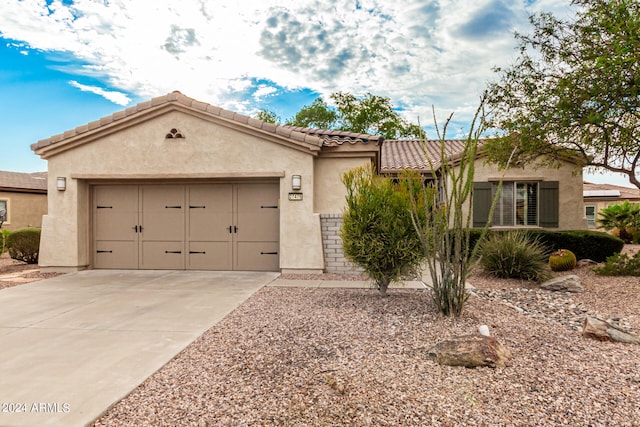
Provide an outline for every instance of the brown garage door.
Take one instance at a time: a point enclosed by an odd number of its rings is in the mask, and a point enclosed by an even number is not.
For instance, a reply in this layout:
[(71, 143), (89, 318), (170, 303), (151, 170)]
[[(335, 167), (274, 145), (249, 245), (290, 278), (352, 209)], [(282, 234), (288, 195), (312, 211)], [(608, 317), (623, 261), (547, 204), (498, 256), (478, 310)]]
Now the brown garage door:
[(95, 268), (232, 270), (278, 271), (279, 267), (279, 191), (277, 183), (243, 183), (239, 184), (147, 185), (96, 185), (93, 194), (94, 264)]

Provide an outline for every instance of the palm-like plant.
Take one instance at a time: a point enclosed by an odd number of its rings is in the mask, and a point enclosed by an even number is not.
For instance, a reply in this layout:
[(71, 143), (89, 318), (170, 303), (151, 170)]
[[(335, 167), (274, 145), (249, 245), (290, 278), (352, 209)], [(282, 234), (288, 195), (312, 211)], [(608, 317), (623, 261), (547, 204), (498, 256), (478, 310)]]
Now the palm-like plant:
[(598, 222), (602, 228), (608, 231), (613, 230), (618, 230), (619, 236), (625, 243), (631, 243), (638, 229), (640, 229), (640, 204), (632, 204), (625, 200), (623, 203), (612, 205), (599, 211), (599, 215)]

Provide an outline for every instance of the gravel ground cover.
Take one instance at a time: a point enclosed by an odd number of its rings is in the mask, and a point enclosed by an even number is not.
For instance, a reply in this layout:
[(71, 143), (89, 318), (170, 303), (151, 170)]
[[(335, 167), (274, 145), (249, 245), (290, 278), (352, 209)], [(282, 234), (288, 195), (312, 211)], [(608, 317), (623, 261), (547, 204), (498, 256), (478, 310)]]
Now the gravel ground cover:
[[(475, 271), (469, 280), (475, 288), (461, 319), (444, 318), (436, 313), (427, 290), (392, 289), (385, 299), (372, 289), (264, 288), (198, 339), (97, 420), (94, 426), (252, 426), (256, 425), (315, 426), (640, 426), (640, 346), (591, 340), (581, 337), (578, 322), (586, 313), (613, 320), (637, 335), (640, 330), (640, 279), (636, 277), (599, 277), (585, 267), (569, 272), (580, 276), (585, 292), (577, 294), (543, 292), (530, 283), (513, 280), (498, 280)], [(426, 357), (427, 348), (445, 338), (475, 332), (480, 324), (488, 325), (493, 335), (508, 347), (514, 357), (505, 369), (478, 368), (474, 369), (440, 366)], [(0, 260), (0, 274), (7, 271), (6, 260)]]
[[(427, 290), (391, 290), (385, 299), (374, 290), (287, 288), (264, 288), (211, 329), (99, 419), (94, 426), (252, 426), (257, 425), (312, 426), (640, 426), (640, 346), (583, 339), (572, 318), (588, 313), (610, 318), (612, 314), (635, 333), (640, 329), (640, 284), (638, 278), (601, 278), (586, 268), (572, 271), (580, 276), (586, 289), (582, 294), (555, 294), (536, 290), (530, 284), (492, 279), (476, 272), (470, 280), (476, 288), (461, 319), (444, 318), (436, 313)], [(488, 325), (493, 335), (514, 354), (510, 365), (503, 369), (469, 369), (437, 365), (426, 357), (427, 348), (442, 339), (475, 332), (480, 324)], [(511, 306), (527, 306), (522, 314)]]

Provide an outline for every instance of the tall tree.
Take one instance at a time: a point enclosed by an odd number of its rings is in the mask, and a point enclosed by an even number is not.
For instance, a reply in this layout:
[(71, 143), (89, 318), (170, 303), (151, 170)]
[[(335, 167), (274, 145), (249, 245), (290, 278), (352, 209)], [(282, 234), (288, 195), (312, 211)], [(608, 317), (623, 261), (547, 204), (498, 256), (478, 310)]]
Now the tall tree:
[(287, 122), (287, 125), (294, 126), (298, 126), (310, 128), (327, 129), (333, 129), (335, 126), (338, 118), (338, 114), (335, 110), (330, 108), (323, 99), (322, 97), (319, 97), (314, 100), (312, 104), (308, 106), (304, 106), (292, 119)]
[(424, 131), (418, 126), (410, 123), (401, 117), (394, 108), (389, 98), (375, 95), (368, 93), (362, 98), (358, 98), (347, 92), (336, 92), (331, 97), (335, 101), (339, 117), (339, 129), (359, 133), (364, 133), (382, 136), (386, 139), (411, 138), (425, 138)]
[(255, 118), (259, 120), (261, 120), (268, 123), (277, 124), (280, 122), (280, 118), (277, 116), (275, 112), (269, 110), (263, 109), (257, 113)]
[[(373, 95), (369, 93), (360, 98), (346, 92), (337, 92), (331, 95), (331, 99), (335, 102), (335, 107), (329, 106), (322, 97), (316, 98), (311, 105), (304, 106), (296, 115), (284, 124), (291, 126), (297, 126), (321, 129), (338, 130), (382, 136), (387, 139), (412, 138), (426, 138), (426, 133), (417, 125), (413, 124), (402, 118), (393, 106), (389, 98)], [(257, 118), (273, 123), (278, 123), (277, 116), (273, 113), (263, 110), (258, 113)]]
[(513, 162), (521, 164), (545, 159), (554, 162), (570, 155), (583, 159), (585, 165), (626, 175), (631, 183), (640, 188), (638, 164), (640, 156), (640, 4), (637, 0), (573, 0), (571, 4), (578, 8), (574, 20), (561, 20), (546, 12), (529, 17), (535, 31), (529, 35), (516, 34), (520, 51), (516, 62), (509, 68), (496, 70), (500, 76), (498, 81), (489, 84), (487, 105), (492, 118), (491, 125), (503, 132), (503, 137), (489, 140), (485, 147), (491, 159), (504, 164), (513, 153)]

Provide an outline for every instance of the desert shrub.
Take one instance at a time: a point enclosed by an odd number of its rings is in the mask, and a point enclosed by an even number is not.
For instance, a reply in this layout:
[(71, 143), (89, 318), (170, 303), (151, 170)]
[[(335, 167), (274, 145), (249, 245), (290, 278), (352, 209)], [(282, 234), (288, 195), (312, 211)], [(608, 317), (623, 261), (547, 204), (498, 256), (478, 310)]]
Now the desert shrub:
[[(589, 230), (554, 231), (546, 230), (525, 230), (530, 238), (538, 240), (550, 252), (556, 251), (560, 249), (565, 249), (569, 250), (575, 254), (577, 260), (584, 259), (588, 259), (598, 262), (603, 262), (610, 256), (621, 251), (624, 245), (622, 240), (604, 232)], [(471, 248), (474, 248), (482, 233), (482, 229), (472, 229), (470, 237), (470, 242)], [(508, 231), (490, 230), (489, 235), (504, 233)]]
[(525, 231), (511, 231), (500, 233), (493, 233), (481, 242), (478, 249), (479, 263), (486, 272), (500, 278), (515, 278), (539, 282), (543, 281), (549, 278), (551, 274), (547, 266), (548, 251), (542, 243), (536, 239), (531, 239)]
[(26, 228), (24, 229), (16, 230), (9, 235), (7, 240), (9, 253), (11, 258), (31, 264), (36, 264), (38, 261), (40, 238), (41, 229), (37, 228)]
[(609, 276), (640, 276), (640, 251), (630, 257), (626, 254), (617, 253), (607, 258), (606, 262), (602, 266), (594, 268), (594, 270), (598, 275)]
[(344, 174), (343, 181), (347, 189), (346, 206), (343, 217), (343, 223), (340, 233), (346, 258), (363, 269), (375, 282), (380, 291), (384, 296), (391, 281), (396, 280), (417, 270), (426, 256), (420, 238), (413, 224), (410, 209), (410, 190), (407, 185), (421, 185), (417, 176), (413, 177), (418, 181), (408, 178), (395, 183), (390, 179), (378, 176), (372, 165), (353, 169)]
[(571, 270), (575, 268), (577, 261), (574, 253), (566, 249), (560, 249), (550, 254), (548, 264), (552, 271), (566, 271)]

